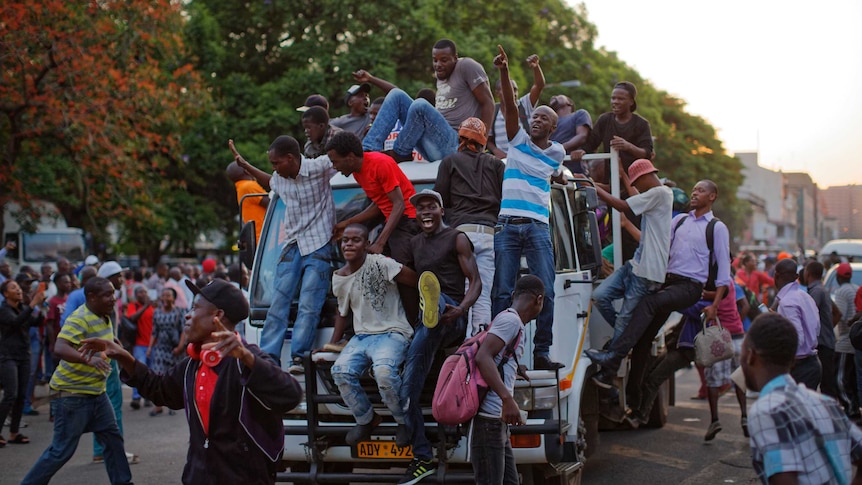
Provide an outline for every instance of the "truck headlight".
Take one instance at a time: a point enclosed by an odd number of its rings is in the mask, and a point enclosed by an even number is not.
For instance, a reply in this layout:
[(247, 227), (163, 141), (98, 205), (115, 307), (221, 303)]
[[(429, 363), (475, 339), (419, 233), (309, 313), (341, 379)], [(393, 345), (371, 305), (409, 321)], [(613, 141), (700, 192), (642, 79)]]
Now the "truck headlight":
[(548, 409), (552, 409), (556, 406), (557, 400), (557, 387), (525, 387), (523, 388), (516, 388), (513, 397), (518, 404), (520, 409), (528, 411)]

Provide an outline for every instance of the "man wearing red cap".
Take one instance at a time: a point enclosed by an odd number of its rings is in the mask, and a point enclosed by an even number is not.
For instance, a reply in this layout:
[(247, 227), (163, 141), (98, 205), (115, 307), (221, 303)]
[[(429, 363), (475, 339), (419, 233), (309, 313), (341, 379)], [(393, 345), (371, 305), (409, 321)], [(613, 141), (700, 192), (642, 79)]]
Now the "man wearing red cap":
[[(602, 316), (614, 329), (614, 340), (618, 339), (627, 325), (635, 308), (643, 296), (655, 292), (665, 280), (670, 242), (673, 196), (672, 190), (661, 183), (656, 174), (658, 171), (648, 159), (639, 159), (630, 166), (627, 174), (621, 169), (621, 175), (629, 194), (634, 194), (625, 200), (620, 199), (597, 186), (597, 193), (608, 205), (621, 212), (629, 212), (642, 217), (640, 242), (633, 258), (626, 262), (600, 285), (593, 293), (593, 299)], [(622, 298), (622, 305), (619, 312), (614, 308), (613, 301)]]
[(487, 326), (491, 320), (491, 291), (495, 273), (494, 228), (499, 212), (505, 166), (502, 161), (485, 152), (486, 128), (483, 122), (473, 116), (461, 123), (459, 130), (459, 152), (444, 158), (438, 170), (434, 190), (442, 196), (448, 224), (465, 233), (472, 243), (482, 285), (481, 295), (472, 307), (470, 323), (474, 335), (482, 325)]

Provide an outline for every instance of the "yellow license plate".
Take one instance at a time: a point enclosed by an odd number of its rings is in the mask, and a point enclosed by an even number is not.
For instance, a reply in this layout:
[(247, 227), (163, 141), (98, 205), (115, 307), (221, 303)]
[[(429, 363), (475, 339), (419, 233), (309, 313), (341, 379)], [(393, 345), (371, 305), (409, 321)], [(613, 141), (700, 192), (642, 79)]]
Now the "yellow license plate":
[(369, 459), (413, 459), (412, 446), (402, 447), (397, 446), (394, 441), (364, 441), (358, 443), (355, 448), (355, 457)]

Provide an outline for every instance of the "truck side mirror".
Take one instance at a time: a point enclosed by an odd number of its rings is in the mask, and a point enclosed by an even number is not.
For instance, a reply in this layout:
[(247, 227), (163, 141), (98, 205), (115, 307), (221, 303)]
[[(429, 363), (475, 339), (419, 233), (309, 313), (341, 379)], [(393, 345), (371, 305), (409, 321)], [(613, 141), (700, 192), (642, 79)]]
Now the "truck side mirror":
[(248, 268), (252, 268), (256, 246), (256, 239), (255, 220), (250, 220), (242, 226), (240, 233), (238, 244), (240, 261)]

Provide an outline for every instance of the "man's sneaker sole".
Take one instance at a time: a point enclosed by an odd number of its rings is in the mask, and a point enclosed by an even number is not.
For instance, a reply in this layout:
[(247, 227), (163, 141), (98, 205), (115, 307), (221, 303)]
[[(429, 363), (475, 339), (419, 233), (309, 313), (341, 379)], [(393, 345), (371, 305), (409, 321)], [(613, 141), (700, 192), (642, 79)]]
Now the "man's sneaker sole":
[[(406, 477), (399, 481), (397, 485), (413, 485), (417, 483), (426, 477), (433, 475), (436, 471), (436, 469), (431, 462), (427, 462), (427, 467), (423, 464), (417, 466), (413, 473), (410, 477)], [(409, 474), (409, 468), (408, 471)]]
[(596, 373), (598, 374), (593, 375), (591, 379), (594, 384), (599, 387), (603, 389), (611, 389), (613, 386), (613, 384), (602, 380), (600, 377), (600, 373)]
[(440, 284), (435, 274), (429, 271), (425, 271), (419, 277), (420, 307), (420, 311), (423, 325), (428, 328), (435, 328), (439, 321), (438, 307), (440, 296)]

